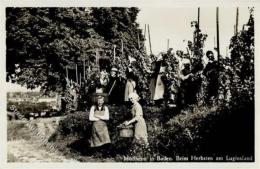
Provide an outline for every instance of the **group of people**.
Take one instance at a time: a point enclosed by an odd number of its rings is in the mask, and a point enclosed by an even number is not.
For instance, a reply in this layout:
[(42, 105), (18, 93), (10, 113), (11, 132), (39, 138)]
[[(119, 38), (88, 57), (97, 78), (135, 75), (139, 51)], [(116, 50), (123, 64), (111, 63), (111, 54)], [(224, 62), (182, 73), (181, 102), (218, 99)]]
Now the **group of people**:
[(109, 120), (109, 109), (106, 103), (110, 102), (108, 103), (112, 105), (117, 104), (117, 105), (126, 102), (128, 106), (131, 105), (131, 119), (127, 121), (122, 122), (125, 126), (134, 125), (134, 138), (135, 142), (145, 145), (148, 145), (148, 140), (147, 127), (145, 121), (143, 117), (143, 112), (142, 107), (139, 102), (140, 97), (138, 95), (136, 91), (136, 79), (132, 71), (126, 73), (127, 79), (125, 83), (118, 75), (118, 70), (116, 67), (112, 67), (109, 75), (105, 70), (101, 70), (100, 74), (100, 78), (96, 81), (95, 89), (91, 97), (93, 98), (92, 102), (93, 104), (90, 108), (89, 119), (92, 123), (92, 133), (89, 141), (91, 145), (89, 146), (97, 149), (104, 148), (111, 143), (111, 141), (107, 124)]
[[(206, 101), (207, 102), (217, 97), (218, 91), (218, 65), (215, 59), (212, 51), (207, 51), (206, 55), (208, 59), (208, 62), (205, 67), (202, 65), (195, 71), (191, 67), (191, 63), (185, 63), (183, 68), (180, 72), (180, 81), (179, 100), (181, 100), (180, 106), (195, 103), (196, 97), (197, 97), (196, 93), (200, 86), (201, 80), (200, 75), (204, 75), (207, 78)], [(90, 110), (90, 114), (89, 118), (93, 123), (92, 135), (90, 143), (92, 147), (103, 145), (111, 142), (110, 139), (108, 129), (106, 125), (105, 121), (109, 120), (109, 111), (107, 106), (104, 106), (106, 96), (101, 93), (105, 92), (98, 89), (96, 90), (97, 98), (97, 105), (93, 105)], [(147, 127), (143, 115), (142, 107), (138, 101), (139, 97), (135, 89), (136, 83), (133, 74), (127, 74), (127, 81), (125, 84), (124, 101), (130, 101), (132, 104), (132, 119), (123, 123), (126, 125), (135, 124), (135, 139), (141, 141), (146, 144), (148, 144)], [(165, 86), (162, 80), (162, 76), (165, 71), (167, 63), (166, 64), (163, 58), (156, 60), (153, 74), (151, 80), (151, 100), (159, 100), (164, 98)], [(117, 99), (120, 99), (120, 89), (114, 84), (118, 81), (120, 85), (120, 82), (117, 78), (117, 69), (112, 67), (110, 75), (111, 74), (110, 80), (106, 83), (110, 90), (107, 90), (110, 103), (122, 103)], [(105, 85), (103, 83), (100, 87)], [(103, 81), (101, 77), (101, 81)]]
[[(179, 103), (177, 103), (181, 106), (185, 106), (187, 105), (196, 103), (197, 99), (200, 97), (204, 97), (206, 104), (211, 104), (213, 100), (216, 100), (218, 95), (219, 85), (218, 75), (219, 69), (218, 64), (214, 57), (214, 53), (212, 51), (208, 51), (207, 50), (206, 55), (208, 62), (205, 67), (204, 67), (202, 63), (198, 66), (197, 65), (197, 70), (192, 69), (191, 64), (189, 63), (184, 64), (184, 68), (181, 70), (180, 75), (181, 82), (180, 85), (179, 99)], [(202, 74), (204, 77), (204, 83), (206, 83), (204, 90), (204, 96), (199, 95), (202, 89)]]
[[(166, 100), (170, 103), (174, 103), (174, 106), (177, 107), (182, 108), (188, 105), (194, 104), (198, 101), (200, 97), (204, 97), (206, 104), (211, 104), (212, 100), (216, 100), (218, 96), (219, 86), (219, 78), (218, 74), (219, 70), (218, 62), (214, 59), (214, 53), (211, 51), (207, 51), (206, 55), (208, 63), (204, 65), (204, 61), (200, 58), (193, 57), (189, 56), (190, 57), (184, 58), (180, 57), (176, 63), (174, 63), (178, 65), (174, 67), (167, 62), (167, 56), (160, 55), (153, 63), (153, 70), (150, 82), (150, 86), (151, 100), (160, 104), (161, 103)], [(174, 77), (176, 81), (170, 80), (169, 84), (166, 83), (167, 75), (168, 74), (167, 69), (169, 69), (176, 74)], [(202, 90), (204, 90), (203, 96), (200, 95)], [(177, 70), (172, 70), (173, 69), (179, 69)], [(207, 84), (202, 84), (202, 82)], [(205, 87), (204, 89), (201, 87)]]
[[(97, 100), (96, 104), (92, 105), (90, 109), (89, 118), (89, 120), (93, 122), (92, 127), (92, 133), (90, 139), (90, 147), (99, 149), (103, 147), (105, 147), (111, 143), (111, 141), (107, 125), (107, 123), (109, 120), (109, 111), (108, 107), (104, 104), (105, 100), (104, 96), (101, 94), (97, 96)], [(129, 99), (132, 104), (132, 108), (131, 110), (132, 118), (129, 120), (122, 123), (127, 126), (133, 124), (134, 124), (134, 140), (138, 143), (145, 145), (148, 145), (148, 140), (147, 127), (145, 121), (143, 117), (143, 111), (141, 106), (138, 101), (139, 97), (137, 93), (133, 92), (129, 94)]]
[[(208, 59), (208, 63), (204, 66), (202, 63), (198, 64), (195, 69), (191, 61), (195, 58), (189, 59), (188, 63), (183, 63), (183, 66), (179, 68), (177, 78), (178, 84), (167, 86), (164, 80), (165, 76), (166, 69), (169, 69), (169, 65), (163, 56), (159, 55), (152, 64), (152, 68), (150, 74), (150, 83), (149, 87), (150, 91), (150, 99), (151, 103), (160, 103), (156, 105), (160, 105), (166, 101), (173, 103), (175, 107), (183, 107), (183, 106), (196, 103), (196, 102), (202, 81), (201, 75), (205, 76), (207, 83), (207, 87), (205, 95), (206, 97), (205, 101), (209, 101), (216, 98), (218, 93), (218, 62), (214, 59), (214, 55), (212, 51), (207, 51), (206, 55)], [(87, 104), (90, 104), (92, 102), (96, 102), (96, 98), (95, 95), (102, 93), (105, 99), (105, 101), (112, 105), (121, 105), (125, 103), (129, 103), (129, 94), (137, 91), (138, 85), (138, 78), (133, 71), (126, 71), (126, 78), (119, 76), (119, 72), (120, 72), (116, 66), (113, 66), (110, 70), (110, 74), (106, 68), (102, 68), (97, 79), (93, 81), (88, 86), (87, 97), (80, 100), (87, 100)], [(78, 100), (79, 102), (78, 93), (81, 91), (77, 91), (77, 84), (69, 85), (67, 95), (70, 95), (70, 102), (71, 104), (67, 104), (68, 110), (76, 110), (78, 106)], [(175, 81), (170, 83), (176, 83)]]
[[(132, 105), (131, 109), (132, 119), (123, 123), (126, 126), (134, 124), (134, 137), (137, 142), (148, 145), (147, 127), (143, 115), (142, 107), (139, 102), (139, 97), (136, 90), (137, 82), (137, 78), (131, 70), (127, 72), (125, 81), (118, 75), (119, 71), (117, 67), (112, 67), (109, 74), (106, 69), (101, 69), (99, 78), (94, 83), (91, 96), (93, 105), (90, 107), (89, 120), (93, 122), (92, 129), (92, 134), (90, 140), (90, 147), (101, 147), (111, 143), (107, 123), (109, 120), (109, 109), (106, 103), (113, 104), (121, 104), (125, 102)], [(180, 71), (180, 83), (178, 91), (176, 104), (181, 107), (185, 105), (194, 103), (196, 98), (196, 94), (201, 82), (200, 74), (203, 74), (206, 78), (208, 82), (207, 88), (206, 101), (217, 97), (218, 91), (218, 78), (217, 73), (218, 69), (218, 65), (214, 58), (214, 55), (212, 51), (208, 51), (206, 54), (208, 61), (205, 67), (203, 65), (199, 67), (197, 71), (191, 68), (191, 62), (184, 63), (184, 67)], [(164, 75), (167, 65), (166, 61), (162, 58), (158, 57), (154, 63), (153, 71), (151, 75), (150, 84), (151, 100), (154, 101), (163, 100), (167, 89), (162, 78)], [(70, 84), (72, 99), (72, 101), (76, 101), (77, 97), (76, 90), (76, 86)], [(73, 108), (78, 105), (75, 103)], [(194, 84), (195, 81), (199, 85)]]

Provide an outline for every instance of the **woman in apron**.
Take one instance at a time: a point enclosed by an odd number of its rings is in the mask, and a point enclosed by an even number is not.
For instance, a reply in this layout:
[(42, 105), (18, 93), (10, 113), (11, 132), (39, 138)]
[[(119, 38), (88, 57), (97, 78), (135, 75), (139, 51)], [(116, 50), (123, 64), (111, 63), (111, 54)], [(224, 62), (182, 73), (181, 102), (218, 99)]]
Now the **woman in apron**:
[(109, 120), (109, 112), (108, 107), (104, 105), (104, 98), (102, 95), (98, 95), (100, 96), (97, 96), (97, 104), (92, 106), (90, 110), (89, 119), (89, 120), (93, 122), (92, 129), (92, 134), (90, 140), (90, 146), (93, 147), (99, 147), (109, 143), (111, 143), (111, 142), (106, 121)]

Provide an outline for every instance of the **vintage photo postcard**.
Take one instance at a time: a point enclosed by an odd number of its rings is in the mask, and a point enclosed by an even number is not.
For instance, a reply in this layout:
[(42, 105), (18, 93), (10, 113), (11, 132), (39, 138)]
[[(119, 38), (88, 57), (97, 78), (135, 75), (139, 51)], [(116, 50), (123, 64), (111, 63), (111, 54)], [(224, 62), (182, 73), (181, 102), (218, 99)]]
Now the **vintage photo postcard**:
[(220, 4), (194, 4), (190, 2), (186, 4), (170, 2), (152, 3), (125, 3), (99, 4), (82, 2), (77, 5), (69, 3), (49, 5), (42, 3), (29, 5), (31, 3), (19, 4), (3, 2), (1, 9), (1, 42), (1, 64), (1, 82), (4, 86), (1, 90), (2, 109), (1, 114), (1, 128), (3, 147), (1, 163), (7, 168), (47, 167), (53, 165), (63, 168), (71, 166), (86, 167), (95, 163), (97, 168), (106, 165), (131, 165), (144, 166), (187, 167), (239, 167), (255, 168), (259, 167), (258, 157), (259, 117), (257, 113), (257, 58), (259, 54), (259, 37), (258, 24), (259, 4), (247, 2)]

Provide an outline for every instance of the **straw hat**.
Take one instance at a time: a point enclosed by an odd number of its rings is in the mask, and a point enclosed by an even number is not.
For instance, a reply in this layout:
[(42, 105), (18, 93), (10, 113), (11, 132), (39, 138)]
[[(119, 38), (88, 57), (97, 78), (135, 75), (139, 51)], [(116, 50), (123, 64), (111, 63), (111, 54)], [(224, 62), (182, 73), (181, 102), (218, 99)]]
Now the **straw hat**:
[(115, 67), (112, 67), (111, 71), (113, 71), (117, 72), (119, 70)]

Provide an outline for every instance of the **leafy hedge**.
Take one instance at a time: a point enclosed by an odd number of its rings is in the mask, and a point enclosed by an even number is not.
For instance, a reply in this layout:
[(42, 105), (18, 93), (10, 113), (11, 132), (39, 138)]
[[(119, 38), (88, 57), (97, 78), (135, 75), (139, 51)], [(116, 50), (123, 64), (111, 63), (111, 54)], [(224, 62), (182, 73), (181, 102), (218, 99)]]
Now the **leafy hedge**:
[[(92, 123), (88, 120), (89, 112), (75, 112), (75, 113), (67, 115), (64, 119), (60, 121), (58, 128), (56, 132), (50, 139), (50, 141), (59, 142), (62, 150), (65, 147), (69, 147), (77, 152), (84, 153), (89, 153), (90, 149), (89, 148), (88, 141), (91, 135), (91, 131)], [(110, 115), (110, 119), (108, 123), (108, 127), (112, 144), (109, 151), (109, 155), (116, 157), (119, 161), (123, 157), (119, 155), (136, 154), (141, 153), (134, 148), (136, 145), (133, 144), (131, 139), (125, 138), (120, 138), (118, 135), (118, 131), (116, 127), (117, 126), (126, 120), (131, 118), (130, 109), (125, 106), (119, 106), (121, 107), (113, 106), (109, 106)], [(147, 125), (155, 124), (152, 117), (156, 117), (158, 122), (163, 115), (160, 108), (150, 107), (152, 108), (144, 108), (145, 119), (147, 119)], [(86, 147), (82, 150), (82, 145)]]
[(183, 111), (178, 115), (170, 119), (161, 130), (157, 135), (157, 140), (155, 144), (160, 153), (164, 154), (168, 156), (174, 157), (178, 155), (202, 154), (200, 144), (205, 134), (211, 132), (210, 129), (216, 119), (217, 112), (215, 108), (201, 107), (197, 107), (192, 107)]
[[(149, 147), (145, 147), (134, 143), (132, 139), (124, 138), (120, 138), (116, 127), (125, 120), (129, 118), (129, 109), (126, 107), (109, 106), (110, 112), (110, 118), (108, 126), (112, 143), (106, 151), (105, 157), (112, 157), (117, 161), (123, 161), (123, 156), (136, 157), (146, 157), (148, 161), (152, 156), (156, 161), (156, 157), (173, 157), (174, 160), (176, 155), (203, 155), (207, 156), (222, 155), (235, 155), (240, 154), (253, 155), (253, 132), (254, 124), (252, 123), (254, 112), (252, 102), (248, 102), (237, 108), (231, 107), (201, 107), (194, 105), (180, 112), (176, 110), (172, 109), (153, 107), (144, 107), (144, 116), (148, 129), (148, 135)], [(60, 144), (62, 152), (65, 147), (71, 153), (72, 152), (90, 156), (97, 156), (98, 153), (89, 148), (88, 141), (91, 134), (91, 123), (88, 119), (88, 112), (76, 112), (75, 114), (71, 114), (64, 118), (60, 123), (57, 131), (51, 140)]]
[(202, 155), (207, 156), (245, 155), (252, 156), (254, 153), (254, 103), (250, 101), (241, 103), (243, 104), (237, 107), (233, 106), (228, 107), (224, 106), (216, 107), (197, 107), (197, 106), (189, 108), (183, 111), (178, 115), (172, 118), (158, 131), (154, 133), (156, 139), (151, 140), (151, 145), (153, 145), (155, 149), (159, 150), (159, 153), (169, 157), (175, 157), (176, 155), (183, 156), (197, 155), (200, 156)]

